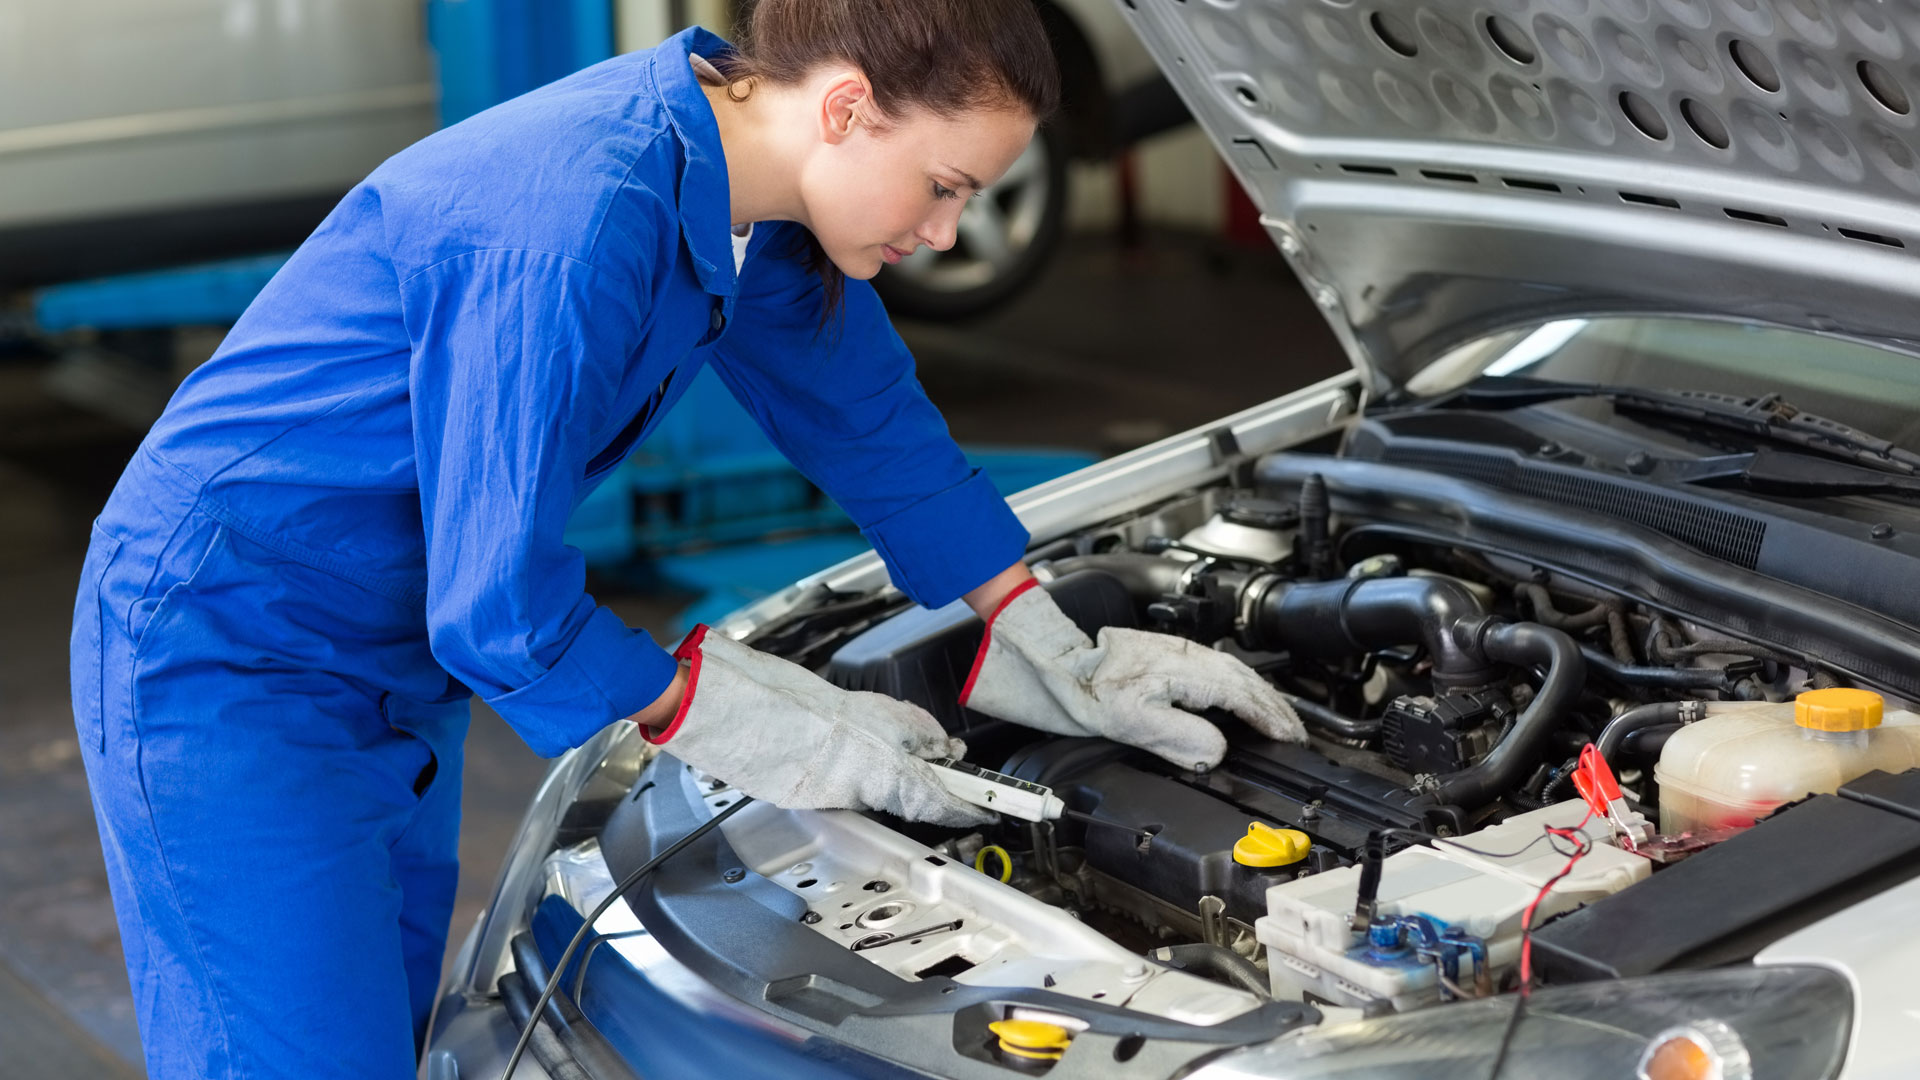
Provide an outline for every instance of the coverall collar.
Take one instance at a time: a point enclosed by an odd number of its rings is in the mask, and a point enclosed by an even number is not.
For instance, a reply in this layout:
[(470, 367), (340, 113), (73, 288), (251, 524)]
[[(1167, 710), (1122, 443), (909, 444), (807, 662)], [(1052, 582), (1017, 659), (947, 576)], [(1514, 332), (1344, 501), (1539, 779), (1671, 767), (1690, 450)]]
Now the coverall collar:
[(724, 152), (716, 120), (690, 62), (693, 52), (710, 59), (732, 50), (730, 43), (697, 25), (672, 36), (654, 50), (651, 63), (652, 75), (659, 98), (685, 151), (677, 194), (680, 221), (698, 281), (707, 293), (728, 297), (735, 293), (736, 279), (731, 232), (730, 190)]

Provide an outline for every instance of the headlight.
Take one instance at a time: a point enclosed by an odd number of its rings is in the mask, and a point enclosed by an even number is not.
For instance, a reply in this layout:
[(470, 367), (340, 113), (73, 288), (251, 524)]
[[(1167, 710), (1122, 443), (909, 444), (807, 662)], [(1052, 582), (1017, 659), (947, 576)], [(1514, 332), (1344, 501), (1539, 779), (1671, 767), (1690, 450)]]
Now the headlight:
[(607, 727), (585, 744), (557, 758), (532, 799), (504, 863), (495, 891), (482, 919), (470, 963), (460, 975), (468, 992), (490, 994), (499, 978), (512, 965), (507, 951), (512, 936), (526, 926), (532, 906), (540, 900), (546, 857), (557, 847), (596, 834), (619, 800), (627, 794), (645, 763), (658, 750), (637, 736), (637, 725), (622, 720)]
[[(1846, 980), (1822, 968), (1769, 967), (1710, 971), (1540, 989), (1532, 994), (1500, 1075), (1508, 1080), (1549, 1076), (1561, 1080), (1747, 1080), (1827, 1080), (1838, 1071), (1848, 1039), (1853, 1008)], [(1308, 1031), (1228, 1055), (1194, 1074), (1195, 1079), (1253, 1078), (1383, 1080), (1488, 1080), (1516, 999), (1510, 995)]]

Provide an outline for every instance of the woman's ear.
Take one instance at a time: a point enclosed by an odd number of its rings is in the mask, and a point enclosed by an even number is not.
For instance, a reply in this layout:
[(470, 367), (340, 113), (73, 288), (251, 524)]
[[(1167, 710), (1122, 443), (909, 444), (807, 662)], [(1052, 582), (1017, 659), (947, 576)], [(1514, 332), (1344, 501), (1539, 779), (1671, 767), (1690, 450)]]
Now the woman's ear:
[(872, 101), (872, 89), (865, 76), (855, 68), (836, 72), (823, 81), (819, 119), (821, 139), (827, 143), (836, 144), (846, 139), (858, 127), (877, 128), (878, 115)]

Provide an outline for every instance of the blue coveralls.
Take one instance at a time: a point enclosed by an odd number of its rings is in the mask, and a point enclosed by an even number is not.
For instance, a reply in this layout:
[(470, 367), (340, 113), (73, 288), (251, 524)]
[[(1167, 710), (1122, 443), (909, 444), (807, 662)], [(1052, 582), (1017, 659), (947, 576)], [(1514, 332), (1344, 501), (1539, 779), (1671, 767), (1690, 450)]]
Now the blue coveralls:
[(461, 751), (471, 694), (486, 700), (541, 755), (555, 755), (656, 699), (676, 669), (668, 653), (585, 594), (582, 556), (561, 542), (568, 515), (710, 364), (782, 451), (850, 513), (913, 600), (944, 604), (1018, 560), (1027, 536), (985, 476), (970, 470), (914, 377), (911, 359), (867, 284), (848, 281), (843, 317), (822, 327), (822, 286), (797, 260), (798, 226), (761, 224), (737, 280), (731, 245), (727, 175), (715, 121), (687, 60), (728, 46), (694, 29), (650, 51), (618, 57), (469, 119), (396, 155), (350, 192), (241, 318), (215, 357), (188, 378), (125, 472), (94, 529), (76, 605), (71, 657), (75, 711), (151, 1077), (408, 1077), (435, 992), (455, 885)]

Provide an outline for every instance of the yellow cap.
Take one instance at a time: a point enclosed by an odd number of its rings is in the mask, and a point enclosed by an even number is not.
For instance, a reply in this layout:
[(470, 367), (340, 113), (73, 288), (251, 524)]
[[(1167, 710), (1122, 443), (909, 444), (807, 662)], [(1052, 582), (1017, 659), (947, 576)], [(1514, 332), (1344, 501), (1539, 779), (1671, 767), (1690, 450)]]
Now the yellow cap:
[(999, 1038), (999, 1048), (1006, 1053), (1033, 1060), (1056, 1060), (1061, 1059), (1073, 1036), (1063, 1027), (1041, 1021), (1029, 1020), (1001, 1020), (988, 1025), (990, 1031)]
[(1288, 865), (1304, 859), (1309, 852), (1311, 841), (1305, 833), (1289, 829), (1277, 829), (1260, 822), (1254, 822), (1249, 825), (1248, 833), (1237, 841), (1233, 849), (1234, 858), (1237, 863), (1251, 867), (1266, 868)]
[(1796, 697), (1795, 722), (1803, 728), (1833, 732), (1862, 731), (1881, 726), (1884, 701), (1880, 695), (1871, 691), (1849, 688), (1827, 688), (1803, 692)]

